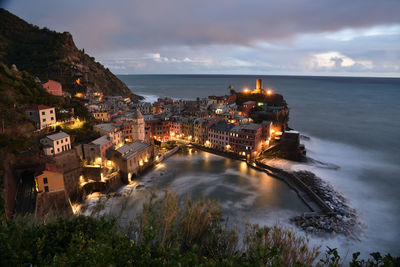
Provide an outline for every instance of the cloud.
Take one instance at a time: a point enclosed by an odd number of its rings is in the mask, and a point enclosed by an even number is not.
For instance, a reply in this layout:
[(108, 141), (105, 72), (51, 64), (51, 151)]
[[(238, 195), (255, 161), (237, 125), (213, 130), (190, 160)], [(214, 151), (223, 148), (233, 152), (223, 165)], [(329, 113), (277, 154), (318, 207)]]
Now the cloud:
[(249, 1), (237, 0), (207, 0), (199, 1), (177, 0), (128, 0), (110, 1), (106, 0), (66, 1), (40, 0), (19, 0), (9, 2), (6, 8), (31, 23), (57, 30), (71, 32), (78, 47), (83, 48), (116, 73), (186, 73), (311, 74), (318, 73), (335, 74), (343, 72), (371, 75), (385, 75), (400, 76), (400, 0), (344, 0), (326, 1), (304, 0), (253, 0)]
[(347, 68), (357, 66), (361, 68), (370, 69), (372, 69), (373, 65), (374, 64), (370, 61), (366, 60), (355, 60), (336, 51), (331, 51), (333, 52), (320, 53), (312, 55), (311, 63), (311, 67), (316, 68)]
[(200, 1), (172, 0), (168, 1), (162, 0), (122, 0), (115, 2), (104, 0), (90, 0), (86, 1), (70, 0), (65, 3), (47, 0), (21, 0), (10, 3), (10, 9), (32, 22), (42, 25), (46, 22), (50, 26), (55, 24), (60, 28), (71, 31), (81, 45), (85, 47), (99, 47), (106, 50), (103, 44), (109, 44), (108, 49), (113, 49), (117, 46), (122, 47), (136, 46), (153, 47), (182, 44), (186, 45), (235, 44), (252, 46), (261, 41), (273, 42), (293, 38), (301, 34), (312, 33), (335, 32), (340, 30), (366, 28), (378, 25), (390, 25), (400, 22), (400, 0), (351, 0), (320, 1), (308, 0), (285, 0), (277, 1), (255, 0), (251, 1), (235, 0), (206, 0)]

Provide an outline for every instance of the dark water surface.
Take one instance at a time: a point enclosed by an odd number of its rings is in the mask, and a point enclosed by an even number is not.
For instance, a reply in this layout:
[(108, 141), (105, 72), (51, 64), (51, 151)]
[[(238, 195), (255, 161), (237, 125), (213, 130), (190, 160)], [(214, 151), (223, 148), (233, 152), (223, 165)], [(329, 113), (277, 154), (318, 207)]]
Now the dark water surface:
[[(311, 170), (330, 183), (348, 199), (351, 205), (358, 210), (361, 220), (365, 222), (366, 228), (360, 241), (347, 241), (341, 238), (318, 240), (324, 245), (339, 247), (343, 252), (360, 250), (364, 254), (373, 251), (389, 252), (400, 255), (400, 85), (400, 79), (372, 78), (305, 77), (283, 76), (195, 75), (124, 75), (118, 77), (136, 93), (144, 96), (152, 102), (158, 97), (166, 97), (191, 99), (213, 95), (228, 94), (228, 87), (231, 83), (236, 90), (255, 87), (255, 78), (263, 78), (264, 87), (271, 88), (278, 93), (283, 94), (291, 110), (289, 125), (312, 138), (305, 142), (309, 156), (319, 160), (339, 165), (341, 170), (332, 170), (281, 161), (282, 166), (291, 169), (306, 169)], [(268, 224), (272, 219), (286, 221), (289, 213), (300, 213), (306, 208), (286, 186), (280, 182), (265, 182), (272, 180), (256, 172), (242, 173), (236, 163), (228, 162), (224, 159), (217, 160), (218, 164), (204, 165), (205, 154), (196, 154), (197, 160), (180, 155), (170, 159), (165, 163), (168, 170), (173, 170), (174, 176), (160, 177), (160, 186), (173, 185), (182, 193), (192, 192), (194, 194), (203, 193), (219, 200), (232, 216), (237, 213), (231, 211), (244, 209), (246, 214), (256, 222)], [(233, 178), (228, 174), (233, 170), (239, 171)]]

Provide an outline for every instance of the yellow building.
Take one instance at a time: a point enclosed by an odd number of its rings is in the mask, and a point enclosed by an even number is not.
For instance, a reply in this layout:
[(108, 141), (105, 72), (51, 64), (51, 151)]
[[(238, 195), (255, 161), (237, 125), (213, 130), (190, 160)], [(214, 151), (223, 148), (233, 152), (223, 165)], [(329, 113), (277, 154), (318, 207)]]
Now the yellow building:
[(41, 165), (38, 169), (35, 175), (35, 180), (37, 189), (39, 193), (42, 192), (51, 192), (63, 190), (65, 189), (64, 184), (63, 174), (62, 170), (58, 169), (55, 164), (46, 163), (46, 164)]

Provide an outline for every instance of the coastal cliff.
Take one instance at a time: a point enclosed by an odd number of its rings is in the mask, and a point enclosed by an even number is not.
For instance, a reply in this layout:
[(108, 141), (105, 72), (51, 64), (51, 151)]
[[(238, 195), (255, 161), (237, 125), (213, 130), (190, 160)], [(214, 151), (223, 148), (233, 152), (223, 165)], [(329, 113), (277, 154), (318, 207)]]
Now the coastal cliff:
[(37, 77), (42, 81), (46, 81), (49, 79), (55, 80), (62, 83), (64, 91), (74, 94), (89, 89), (102, 92), (106, 95), (120, 95), (126, 97), (130, 97), (134, 102), (143, 98), (134, 94), (130, 89), (105, 67), (99, 63), (92, 57), (85, 53), (84, 49), (80, 50), (76, 47), (71, 34), (67, 32), (59, 33), (45, 28), (41, 29), (34, 25), (28, 23), (16, 16), (5, 10), (0, 8), (0, 19), (1, 23), (0, 32), (0, 61), (5, 63), (8, 66), (15, 64), (18, 69), (28, 72)]

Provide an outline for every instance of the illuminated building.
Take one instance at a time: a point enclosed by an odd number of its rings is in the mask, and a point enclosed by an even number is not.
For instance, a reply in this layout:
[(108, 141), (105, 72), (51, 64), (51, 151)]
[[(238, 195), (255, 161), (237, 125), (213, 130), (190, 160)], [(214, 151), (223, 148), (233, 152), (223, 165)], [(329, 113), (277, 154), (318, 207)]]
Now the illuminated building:
[(43, 105), (36, 105), (26, 109), (25, 112), (28, 117), (36, 123), (36, 127), (41, 130), (42, 129), (46, 127), (55, 123), (56, 119), (55, 108), (50, 107)]
[(43, 148), (45, 155), (49, 156), (58, 154), (71, 149), (71, 144), (69, 135), (61, 131), (60, 132), (55, 134), (49, 135), (44, 138), (41, 139), (40, 142), (43, 146)]
[(121, 177), (125, 182), (129, 182), (130, 178), (136, 176), (148, 166), (152, 163), (154, 158), (155, 152), (155, 147), (149, 143), (141, 141), (134, 141), (123, 146), (111, 152), (113, 160), (119, 167), (121, 173)]

